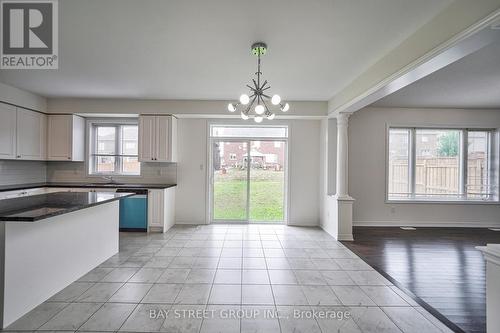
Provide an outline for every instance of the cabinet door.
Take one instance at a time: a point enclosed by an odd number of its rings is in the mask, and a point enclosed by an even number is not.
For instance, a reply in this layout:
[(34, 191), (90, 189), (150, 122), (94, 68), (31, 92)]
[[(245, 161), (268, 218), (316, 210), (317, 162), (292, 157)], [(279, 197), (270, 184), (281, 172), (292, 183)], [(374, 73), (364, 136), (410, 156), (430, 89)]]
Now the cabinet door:
[(155, 121), (156, 116), (139, 116), (139, 161), (146, 162), (150, 162), (155, 160), (155, 128), (156, 130)]
[(45, 160), (46, 130), (46, 116), (41, 113), (23, 109), (21, 108), (17, 108), (17, 157), (21, 159), (30, 160)]
[(172, 187), (165, 190), (165, 204), (164, 219), (165, 223), (164, 224), (164, 228), (163, 232), (165, 232), (175, 225), (175, 187)]
[(0, 103), (0, 159), (16, 159), (16, 108), (7, 104)]
[(48, 160), (72, 160), (72, 115), (48, 115)]
[(163, 217), (164, 199), (163, 190), (148, 190), (148, 222), (149, 226), (158, 227), (163, 227)]
[(156, 161), (161, 162), (171, 162), (171, 148), (170, 150), (171, 143), (170, 136), (170, 132), (171, 116), (157, 116), (156, 125), (156, 135), (157, 139), (156, 144)]

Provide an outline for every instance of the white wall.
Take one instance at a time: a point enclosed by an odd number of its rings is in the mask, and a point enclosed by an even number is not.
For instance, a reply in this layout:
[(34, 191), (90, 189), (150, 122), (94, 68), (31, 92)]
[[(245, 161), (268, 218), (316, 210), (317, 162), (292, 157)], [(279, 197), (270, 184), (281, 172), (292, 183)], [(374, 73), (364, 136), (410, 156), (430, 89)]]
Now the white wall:
[(289, 204), (290, 209), (289, 222), (290, 225), (319, 225), (320, 197), (319, 198), (320, 178), (320, 143), (321, 121), (311, 120), (293, 120), (288, 122), (290, 130), (289, 135), (289, 193), (290, 197)]
[(326, 231), (331, 234), (336, 234), (337, 222), (332, 219), (334, 215), (330, 210), (333, 205), (332, 197), (336, 192), (336, 162), (337, 140), (337, 127), (335, 118), (321, 120), (320, 145), (320, 226)]
[(354, 225), (406, 225), (429, 226), (500, 226), (500, 205), (476, 204), (423, 204), (419, 203), (385, 204), (386, 178), (385, 174), (386, 162), (386, 126), (392, 124), (414, 126), (452, 126), (500, 128), (500, 110), (424, 109), (376, 108), (365, 108), (353, 114), (349, 120), (349, 193), (355, 200), (353, 217)]
[(23, 90), (1, 83), (0, 84), (0, 101), (3, 102), (43, 112), (45, 112), (47, 107), (47, 102), (46, 98), (36, 95), (27, 91)]
[[(319, 225), (319, 202), (320, 140), (320, 120), (275, 120), (272, 124), (287, 124), (289, 128), (289, 213), (289, 224), (298, 225)], [(177, 172), (176, 223), (207, 223), (207, 169), (207, 131), (209, 122), (218, 123), (244, 123), (240, 121), (217, 119), (201, 119), (181, 118), (178, 122), (178, 150), (179, 156)]]
[(178, 119), (178, 152), (177, 175), (176, 200), (176, 223), (183, 224), (203, 224), (207, 223), (206, 216), (206, 204), (207, 182), (206, 177), (207, 173), (206, 169), (207, 165), (207, 119)]
[[(216, 115), (239, 117), (238, 115), (230, 114), (227, 110), (227, 101), (210, 101), (188, 100), (151, 100), (129, 99), (103, 99), (81, 98), (59, 98), (55, 99), (49, 99), (47, 108), (49, 113), (78, 113), (82, 114), (93, 113), (126, 114), (135, 113), (179, 114), (200, 115), (208, 117)], [(293, 101), (289, 110), (286, 115), (293, 116), (324, 117), (327, 113), (327, 102), (311, 101)]]

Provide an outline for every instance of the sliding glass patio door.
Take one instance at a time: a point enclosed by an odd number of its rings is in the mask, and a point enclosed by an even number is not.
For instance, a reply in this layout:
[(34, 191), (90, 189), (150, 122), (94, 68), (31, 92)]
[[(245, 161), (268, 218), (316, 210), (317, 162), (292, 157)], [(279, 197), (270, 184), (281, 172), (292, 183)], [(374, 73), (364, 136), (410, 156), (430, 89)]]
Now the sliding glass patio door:
[(243, 157), (247, 152), (248, 143), (245, 141), (213, 141), (212, 146), (212, 208), (213, 220), (242, 222), (248, 220), (248, 172), (247, 163)]
[(286, 155), (287, 143), (286, 139), (274, 138), (263, 139), (257, 138), (211, 138), (210, 155), (210, 221), (215, 222), (286, 222)]
[(284, 221), (285, 185), (285, 172), (284, 168), (285, 148), (285, 142), (281, 141), (250, 141), (250, 160), (248, 185), (249, 189), (249, 220), (252, 222), (279, 222)]

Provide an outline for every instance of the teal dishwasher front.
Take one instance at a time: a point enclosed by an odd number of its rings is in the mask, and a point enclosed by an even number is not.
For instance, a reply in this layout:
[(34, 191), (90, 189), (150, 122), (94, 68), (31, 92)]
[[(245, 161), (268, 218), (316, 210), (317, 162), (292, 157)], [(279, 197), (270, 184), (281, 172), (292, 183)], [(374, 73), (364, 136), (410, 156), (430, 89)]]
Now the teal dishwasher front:
[(147, 190), (129, 189), (118, 189), (117, 192), (122, 192), (135, 193), (134, 196), (127, 197), (120, 200), (119, 219), (119, 223), (120, 231), (147, 231)]

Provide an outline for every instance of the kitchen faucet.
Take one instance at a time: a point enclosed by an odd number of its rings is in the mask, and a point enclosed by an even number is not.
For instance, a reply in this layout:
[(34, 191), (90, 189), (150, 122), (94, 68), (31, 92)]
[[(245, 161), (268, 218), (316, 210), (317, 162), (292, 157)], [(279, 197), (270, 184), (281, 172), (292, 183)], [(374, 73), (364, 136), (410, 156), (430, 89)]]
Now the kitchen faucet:
[(110, 183), (115, 183), (114, 179), (112, 178), (114, 177), (108, 176), (102, 176), (100, 177), (106, 180)]

